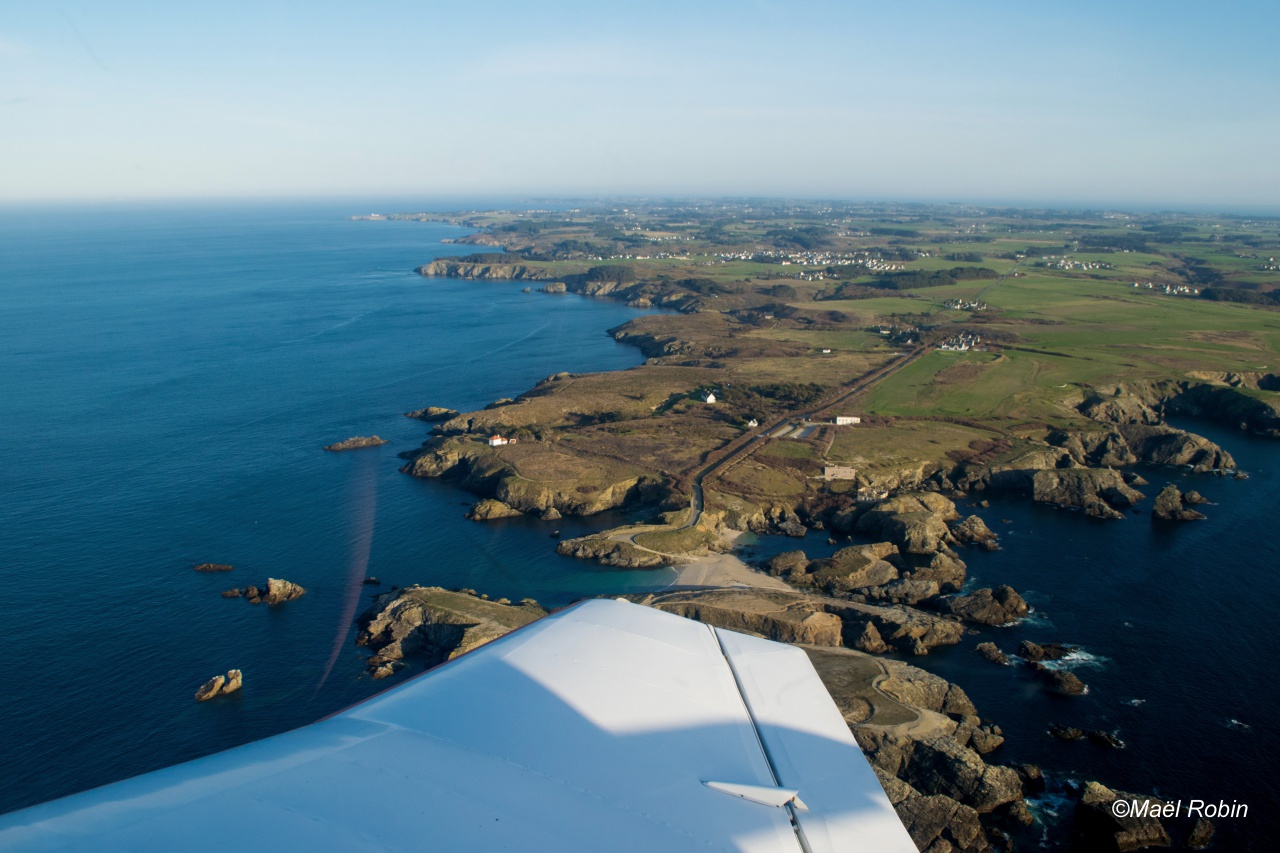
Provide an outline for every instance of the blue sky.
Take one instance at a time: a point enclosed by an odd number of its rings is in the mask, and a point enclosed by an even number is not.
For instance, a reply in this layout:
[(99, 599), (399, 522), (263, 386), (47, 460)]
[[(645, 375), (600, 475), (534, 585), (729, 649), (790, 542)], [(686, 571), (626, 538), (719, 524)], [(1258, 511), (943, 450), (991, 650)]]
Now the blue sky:
[(371, 195), (748, 195), (1241, 208), (1280, 207), (1280, 7), (1273, 3), (1099, 2), (741, 2), (523, 3), (347, 2), (8, 4), (0, 30), (0, 200)]

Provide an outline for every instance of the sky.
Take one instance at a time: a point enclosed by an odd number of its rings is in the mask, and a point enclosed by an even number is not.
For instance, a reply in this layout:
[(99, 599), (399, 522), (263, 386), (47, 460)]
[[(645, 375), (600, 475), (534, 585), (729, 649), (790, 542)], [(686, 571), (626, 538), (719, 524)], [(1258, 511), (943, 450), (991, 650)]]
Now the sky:
[(669, 2), (327, 2), (9, 2), (0, 18), (0, 202), (155, 199), (374, 196), (745, 196), (1203, 208), (1227, 211), (1280, 208), (1280, 3), (1260, 2), (950, 0)]

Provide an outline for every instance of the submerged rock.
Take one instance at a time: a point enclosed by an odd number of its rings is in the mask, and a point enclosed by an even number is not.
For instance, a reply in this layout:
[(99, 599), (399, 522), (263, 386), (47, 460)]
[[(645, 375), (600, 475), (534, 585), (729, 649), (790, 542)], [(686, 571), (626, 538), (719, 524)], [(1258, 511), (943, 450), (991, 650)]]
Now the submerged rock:
[(217, 675), (205, 682), (195, 693), (195, 699), (200, 702), (207, 701), (218, 696), (227, 695), (241, 689), (243, 681), (242, 673), (238, 668), (229, 671), (224, 675)]
[(233, 570), (235, 567), (229, 564), (207, 563), (201, 563), (194, 566), (194, 571), (201, 572), (224, 572)]

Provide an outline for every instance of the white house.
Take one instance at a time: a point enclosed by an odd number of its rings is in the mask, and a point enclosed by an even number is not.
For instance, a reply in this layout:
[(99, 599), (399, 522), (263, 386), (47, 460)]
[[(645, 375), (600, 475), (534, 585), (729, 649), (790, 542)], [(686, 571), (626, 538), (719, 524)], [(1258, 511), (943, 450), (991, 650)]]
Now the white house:
[(494, 447), (506, 445), (510, 443), (510, 440), (499, 435), (495, 434), (488, 439), (489, 446)]
[(759, 427), (759, 423), (757, 419), (753, 418), (746, 423), (749, 428)]
[(716, 399), (715, 394), (709, 391), (704, 395), (703, 400), (707, 404), (712, 404), (716, 403)]
[(860, 417), (856, 416), (835, 416), (835, 424), (839, 426), (842, 425), (852, 425), (859, 424), (861, 421)]

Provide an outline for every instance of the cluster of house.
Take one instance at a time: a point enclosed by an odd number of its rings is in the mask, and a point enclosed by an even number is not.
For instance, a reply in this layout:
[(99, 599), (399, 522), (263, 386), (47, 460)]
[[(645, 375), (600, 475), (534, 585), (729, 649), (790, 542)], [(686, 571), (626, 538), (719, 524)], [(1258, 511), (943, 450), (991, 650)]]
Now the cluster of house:
[(1186, 285), (1168, 284), (1158, 284), (1147, 281), (1146, 283), (1133, 282), (1131, 287), (1157, 291), (1170, 295), (1193, 296), (1197, 296), (1201, 291), (1197, 288)]
[(981, 337), (975, 333), (964, 331), (947, 339), (939, 345), (939, 350), (950, 351), (967, 351), (976, 348), (981, 341)]
[(1054, 268), (1066, 270), (1077, 270), (1082, 271), (1093, 270), (1114, 269), (1113, 265), (1101, 262), (1088, 262), (1071, 260), (1066, 258), (1062, 258), (1055, 263), (1048, 265)]
[(910, 326), (879, 326), (871, 327), (868, 331), (886, 338), (892, 343), (901, 344), (919, 343), (919, 335), (918, 330)]
[(1277, 263), (1275, 258), (1273, 257), (1268, 259), (1267, 263), (1259, 264), (1257, 269), (1265, 271), (1276, 271), (1280, 270), (1280, 263)]
[(745, 260), (760, 263), (772, 263), (782, 265), (825, 266), (862, 266), (871, 272), (881, 272), (898, 271), (905, 269), (903, 264), (885, 262), (877, 254), (863, 251), (849, 253), (833, 252), (763, 250), (719, 253), (715, 256), (727, 261), (736, 260)]
[(947, 301), (943, 303), (946, 308), (957, 310), (976, 311), (983, 311), (988, 310), (990, 306), (983, 302), (956, 298)]

